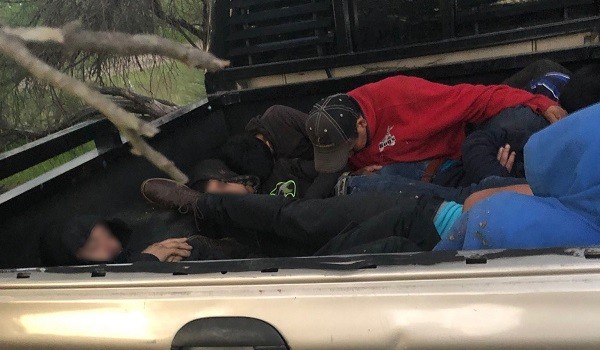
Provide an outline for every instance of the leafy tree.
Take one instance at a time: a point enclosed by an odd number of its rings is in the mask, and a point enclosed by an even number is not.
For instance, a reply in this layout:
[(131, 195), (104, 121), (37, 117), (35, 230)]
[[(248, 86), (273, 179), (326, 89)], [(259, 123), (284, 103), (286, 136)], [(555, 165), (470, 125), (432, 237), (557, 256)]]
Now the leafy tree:
[[(26, 0), (22, 1), (0, 0), (0, 19), (4, 24), (12, 26), (44, 26), (59, 27), (74, 20), (80, 20), (84, 29), (99, 31), (117, 31), (134, 34), (155, 34), (201, 48), (208, 48), (210, 0)], [(96, 111), (85, 107), (80, 100), (32, 78), (17, 65), (4, 57), (0, 56), (0, 151), (45, 135), (86, 119), (99, 116)], [(142, 91), (130, 91), (130, 79), (141, 71), (153, 77), (152, 81), (158, 81), (162, 91), (171, 86), (180, 65), (160, 57), (150, 56), (115, 57), (110, 55), (78, 51), (66, 51), (55, 45), (31, 43), (27, 45), (33, 53), (54, 67), (71, 76), (99, 87), (105, 87), (102, 92), (111, 95), (118, 104), (128, 110), (149, 118), (157, 117), (156, 110), (148, 110), (141, 101), (148, 101), (146, 94), (154, 100), (150, 105), (175, 106), (171, 102), (158, 99), (154, 92), (158, 86), (144, 86)], [(165, 112), (173, 109), (164, 107)]]

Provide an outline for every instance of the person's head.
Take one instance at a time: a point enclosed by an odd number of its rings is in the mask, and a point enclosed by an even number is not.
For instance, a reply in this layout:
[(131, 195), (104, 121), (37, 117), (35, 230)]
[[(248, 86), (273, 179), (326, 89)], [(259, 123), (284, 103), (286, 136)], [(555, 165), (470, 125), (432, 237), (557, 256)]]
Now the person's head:
[(263, 182), (271, 175), (274, 165), (274, 159), (270, 149), (265, 143), (250, 134), (242, 134), (230, 137), (221, 149), (221, 156), (226, 166), (234, 172), (238, 174), (245, 174), (257, 176)]
[(199, 192), (221, 194), (227, 193), (234, 194), (244, 194), (255, 193), (260, 181), (256, 176), (248, 175), (239, 175), (228, 168), (221, 160), (213, 159), (209, 159), (201, 162), (193, 169), (193, 181), (188, 185), (193, 189)]
[(87, 239), (81, 247), (75, 251), (75, 256), (79, 261), (93, 262), (111, 262), (120, 254), (123, 249), (121, 242), (114, 235), (106, 223), (102, 222), (98, 222), (91, 230)]
[(113, 262), (121, 253), (128, 242), (131, 232), (128, 226), (122, 221), (118, 219), (107, 219), (91, 215), (83, 215), (72, 218), (61, 225), (57, 225), (43, 237), (42, 250), (44, 258), (49, 265), (73, 265), (85, 263), (104, 263)]
[(320, 101), (313, 106), (306, 123), (306, 130), (314, 148), (315, 160), (315, 167), (318, 172), (329, 173), (336, 172), (344, 168), (349, 157), (365, 148), (368, 142), (368, 125), (357, 102), (351, 97), (346, 94), (336, 94), (328, 97)]
[(600, 102), (600, 64), (596, 63), (585, 66), (577, 71), (571, 76), (569, 81), (565, 86), (560, 94), (559, 103), (567, 112), (571, 113), (594, 104)]

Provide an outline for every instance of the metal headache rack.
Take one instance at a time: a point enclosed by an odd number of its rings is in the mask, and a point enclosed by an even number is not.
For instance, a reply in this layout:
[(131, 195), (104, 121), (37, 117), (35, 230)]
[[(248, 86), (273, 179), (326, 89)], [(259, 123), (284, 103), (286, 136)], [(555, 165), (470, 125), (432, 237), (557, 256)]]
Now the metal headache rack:
[(333, 17), (331, 13), (331, 3), (327, 0), (273, 1), (241, 0), (233, 0), (231, 4), (231, 15), (229, 19), (229, 32), (226, 40), (228, 47), (227, 53), (235, 65), (249, 65), (279, 61), (289, 55), (293, 55), (299, 58), (321, 56), (332, 52), (333, 33)]
[(213, 51), (218, 55), (232, 59), (233, 66), (221, 72), (207, 77), (207, 87), (211, 92), (229, 90), (238, 86), (246, 87), (244, 80), (278, 74), (324, 70), (324, 78), (332, 77), (333, 68), (397, 59), (494, 46), (575, 33), (593, 29), (600, 18), (600, 2), (596, 0), (553, 1), (549, 0), (500, 1), (458, 0), (366, 0), (217, 0), (216, 5), (213, 35)]

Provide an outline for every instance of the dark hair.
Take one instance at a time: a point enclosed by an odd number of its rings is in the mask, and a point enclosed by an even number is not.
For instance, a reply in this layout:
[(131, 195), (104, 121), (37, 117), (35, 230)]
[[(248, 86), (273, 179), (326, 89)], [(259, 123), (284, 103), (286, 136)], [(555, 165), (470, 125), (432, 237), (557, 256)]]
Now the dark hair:
[(596, 63), (585, 66), (577, 71), (573, 74), (561, 93), (559, 101), (561, 105), (567, 112), (572, 113), (578, 110), (600, 102), (600, 64)]
[(239, 174), (257, 176), (262, 183), (271, 175), (274, 165), (274, 159), (268, 146), (260, 140), (249, 134), (243, 134), (230, 137), (222, 148), (221, 153), (222, 159), (231, 170)]

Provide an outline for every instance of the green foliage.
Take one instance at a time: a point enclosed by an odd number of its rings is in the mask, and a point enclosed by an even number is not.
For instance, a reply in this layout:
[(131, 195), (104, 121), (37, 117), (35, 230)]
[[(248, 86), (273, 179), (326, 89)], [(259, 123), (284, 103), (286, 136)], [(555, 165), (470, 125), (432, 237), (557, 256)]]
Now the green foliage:
[(114, 84), (120, 87), (128, 87), (138, 92), (155, 98), (167, 100), (179, 105), (185, 105), (197, 101), (206, 95), (204, 80), (204, 71), (189, 67), (179, 62), (167, 61), (152, 69), (132, 71), (128, 74), (127, 82), (119, 81)]
[(28, 1), (14, 2), (11, 1), (5, 2), (0, 1), (0, 21), (5, 24), (13, 26), (24, 26), (29, 25), (34, 14), (38, 7), (38, 4), (32, 1)]
[[(153, 33), (183, 42), (198, 44), (206, 41), (204, 28), (206, 12), (203, 1), (199, 0), (26, 0), (19, 2), (12, 0), (0, 0), (0, 21), (13, 26), (33, 26), (38, 25), (61, 26), (73, 20), (81, 20), (85, 28), (95, 30), (115, 30), (131, 33)], [(183, 104), (198, 100), (204, 96), (203, 72), (191, 69), (184, 65), (147, 56), (141, 57), (117, 57), (79, 52), (69, 52), (50, 44), (31, 44), (30, 48), (35, 54), (51, 65), (76, 78), (101, 86), (117, 86), (133, 88), (135, 92)], [(33, 80), (15, 63), (0, 56), (0, 149), (42, 136), (81, 121), (75, 117), (84, 106), (78, 99)]]
[(0, 189), (3, 188), (7, 190), (17, 186), (43, 174), (80, 156), (94, 149), (95, 149), (95, 143), (92, 141), (63, 153), (36, 165), (4, 179), (0, 180)]

